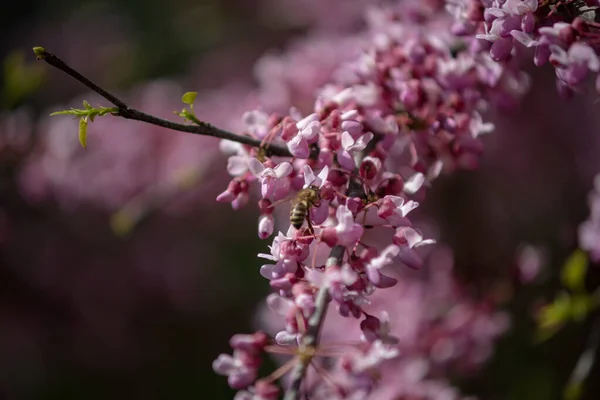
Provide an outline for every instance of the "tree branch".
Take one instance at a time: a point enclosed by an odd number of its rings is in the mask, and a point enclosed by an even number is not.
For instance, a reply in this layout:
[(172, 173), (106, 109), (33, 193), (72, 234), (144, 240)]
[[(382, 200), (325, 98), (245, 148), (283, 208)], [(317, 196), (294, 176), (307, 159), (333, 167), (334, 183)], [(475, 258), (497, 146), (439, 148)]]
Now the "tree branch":
[[(327, 284), (320, 287), (315, 300), (315, 310), (308, 321), (307, 333), (302, 338), (302, 346), (315, 348), (318, 344), (319, 334), (325, 318), (329, 303), (331, 300)], [(310, 363), (311, 359), (305, 360), (299, 359), (290, 374), (291, 383), (285, 393), (284, 400), (298, 400), (300, 395), (300, 388), (308, 367)], [(326, 262), (326, 269), (334, 265), (341, 266), (345, 250), (344, 246), (337, 245), (333, 247)], [(350, 179), (346, 194), (350, 196), (362, 197), (365, 195), (362, 183), (355, 179)], [(366, 147), (360, 154), (356, 161), (359, 166), (365, 156), (372, 151), (383, 136), (378, 134), (373, 137)], [(354, 171), (358, 176), (358, 170)]]
[[(234, 133), (223, 130), (203, 121), (198, 121), (198, 125), (189, 125), (174, 122), (153, 116), (131, 107), (118, 97), (104, 89), (77, 71), (72, 68), (57, 56), (40, 47), (35, 47), (34, 51), (38, 59), (43, 60), (52, 66), (64, 72), (72, 77), (103, 97), (117, 107), (119, 112), (115, 114), (127, 119), (140, 121), (167, 128), (173, 130), (225, 139), (255, 147), (261, 147), (261, 140), (246, 136), (239, 135)], [(275, 145), (269, 145), (265, 147), (266, 155), (292, 157), (292, 155), (286, 147)]]
[[(319, 335), (322, 325), (324, 321), (330, 300), (329, 289), (327, 285), (322, 285), (317, 294), (315, 301), (315, 310), (309, 319), (307, 330), (302, 339), (302, 347), (316, 347), (318, 343)], [(298, 400), (300, 395), (300, 387), (311, 359), (299, 359), (292, 370), (290, 374), (291, 383), (284, 396), (284, 400)], [(339, 245), (332, 248), (330, 255), (326, 262), (326, 268), (336, 265), (341, 265), (343, 258), (345, 247)]]

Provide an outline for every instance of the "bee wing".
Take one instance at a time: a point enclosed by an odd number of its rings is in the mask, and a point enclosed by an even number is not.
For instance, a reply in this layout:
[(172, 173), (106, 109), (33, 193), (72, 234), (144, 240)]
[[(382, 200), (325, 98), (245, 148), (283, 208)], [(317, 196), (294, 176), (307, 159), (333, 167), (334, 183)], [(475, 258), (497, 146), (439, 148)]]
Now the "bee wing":
[(297, 194), (293, 194), (293, 195), (288, 196), (275, 202), (268, 206), (270, 207), (267, 208), (273, 208), (277, 205), (287, 202), (293, 201), (296, 198)]

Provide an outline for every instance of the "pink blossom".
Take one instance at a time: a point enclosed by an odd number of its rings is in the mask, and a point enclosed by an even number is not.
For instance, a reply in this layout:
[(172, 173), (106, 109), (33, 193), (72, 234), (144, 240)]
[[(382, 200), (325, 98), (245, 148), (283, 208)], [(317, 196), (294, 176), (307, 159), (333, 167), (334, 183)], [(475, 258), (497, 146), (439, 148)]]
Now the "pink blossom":
[(426, 245), (435, 243), (435, 239), (424, 239), (420, 232), (410, 227), (398, 227), (392, 241), (397, 245), (398, 245), (400, 250), (398, 256), (406, 265), (414, 269), (419, 269), (422, 263), (421, 257), (418, 254), (414, 249)]
[(369, 141), (373, 138), (373, 134), (369, 132), (362, 135), (356, 141), (347, 130), (342, 133), (342, 150), (338, 154), (338, 162), (344, 167), (352, 171), (356, 166), (352, 155), (365, 149)]
[(318, 138), (321, 129), (317, 114), (313, 113), (306, 117), (296, 123), (297, 132), (295, 135), (287, 144), (290, 151), (295, 157), (302, 158), (308, 158), (310, 153), (309, 149), (309, 145), (315, 142)]
[(230, 341), (230, 345), (235, 349), (232, 356), (221, 354), (213, 363), (213, 369), (219, 374), (228, 376), (228, 382), (231, 387), (237, 389), (242, 389), (254, 382), (256, 378), (258, 368), (261, 364), (260, 355), (261, 351), (267, 343), (267, 337), (263, 332), (258, 332), (252, 335), (234, 335)]
[(321, 188), (326, 184), (329, 171), (329, 167), (326, 165), (316, 177), (312, 169), (309, 165), (304, 165), (302, 168), (304, 179), (304, 189), (311, 185)]
[(380, 270), (388, 265), (392, 264), (394, 259), (400, 253), (400, 247), (393, 245), (389, 245), (377, 256), (369, 261), (365, 268), (370, 282), (377, 287), (385, 288), (386, 287), (390, 287), (396, 284), (396, 279), (382, 274)]
[(411, 200), (407, 202), (401, 197), (387, 195), (380, 202), (380, 206), (378, 209), (378, 216), (384, 219), (393, 226), (398, 226), (409, 225), (410, 223), (406, 217), (411, 211), (418, 207), (419, 203)]
[(376, 367), (380, 366), (384, 362), (396, 358), (399, 354), (398, 349), (392, 346), (386, 344), (379, 340), (375, 340), (365, 353), (354, 353), (346, 358), (345, 363), (352, 373), (359, 374), (369, 371)]
[(269, 115), (265, 112), (261, 110), (253, 110), (245, 113), (242, 118), (245, 125), (246, 125), (248, 133), (252, 136), (259, 139), (263, 139), (267, 135), (269, 131)]
[(333, 228), (327, 228), (324, 230), (322, 235), (323, 241), (332, 247), (337, 244), (346, 247), (352, 247), (359, 240), (363, 233), (363, 228), (361, 224), (354, 221), (354, 217), (351, 211), (344, 204), (337, 207), (336, 213), (337, 225)]
[(279, 389), (276, 385), (271, 382), (267, 380), (258, 380), (254, 385), (236, 393), (234, 400), (277, 400), (279, 397)]
[(571, 86), (575, 86), (584, 80), (590, 71), (597, 72), (600, 70), (600, 61), (595, 51), (589, 45), (582, 43), (573, 43), (567, 51), (556, 45), (550, 45), (551, 54), (550, 57), (550, 62), (557, 67), (557, 76), (566, 83)]
[(261, 180), (261, 194), (263, 198), (271, 198), (276, 189), (283, 190), (285, 191), (289, 186), (289, 180), (282, 179), (292, 174), (293, 168), (289, 162), (284, 162), (272, 168), (267, 168), (259, 161), (255, 158), (250, 158), (248, 161), (249, 168), (253, 175)]
[(238, 209), (246, 205), (248, 201), (249, 197), (248, 190), (248, 184), (244, 181), (232, 180), (225, 191), (218, 195), (216, 199), (219, 202), (227, 202), (231, 203), (233, 209)]
[(381, 340), (381, 342), (388, 344), (398, 344), (398, 338), (394, 336), (390, 335), (391, 329), (388, 312), (381, 312), (381, 318), (377, 318), (368, 314), (360, 325), (362, 333), (361, 339), (367, 341), (372, 342), (376, 340)]
[(421, 173), (417, 173), (415, 174), (405, 181), (404, 186), (404, 191), (409, 194), (413, 194), (415, 193), (421, 188), (425, 181), (425, 175)]

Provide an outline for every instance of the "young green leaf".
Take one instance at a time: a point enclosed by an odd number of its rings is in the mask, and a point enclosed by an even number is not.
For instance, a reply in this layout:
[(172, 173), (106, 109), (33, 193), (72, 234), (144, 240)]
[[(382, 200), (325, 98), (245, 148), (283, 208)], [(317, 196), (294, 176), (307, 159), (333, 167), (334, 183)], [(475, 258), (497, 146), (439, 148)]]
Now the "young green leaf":
[(579, 292), (584, 290), (584, 281), (588, 265), (588, 259), (586, 254), (582, 250), (578, 249), (573, 252), (567, 260), (562, 269), (561, 276), (561, 281), (564, 286), (570, 290)]
[(86, 149), (87, 147), (87, 128), (88, 124), (87, 117), (84, 117), (80, 119), (79, 126), (79, 140), (83, 148)]
[(38, 60), (44, 59), (46, 55), (45, 49), (43, 47), (39, 47), (33, 47), (33, 51), (36, 56)]
[(56, 111), (50, 114), (50, 116), (63, 115), (67, 115), (82, 116), (86, 115), (85, 110), (69, 109), (71, 110), (66, 110)]
[(192, 106), (196, 98), (198, 93), (196, 92), (187, 92), (183, 94), (182, 98), (182, 102), (191, 106)]
[(537, 334), (539, 342), (547, 339), (554, 335), (570, 318), (572, 314), (572, 301), (570, 295), (566, 292), (561, 292), (554, 300), (553, 302), (543, 307), (539, 312), (537, 316), (538, 322), (538, 330)]

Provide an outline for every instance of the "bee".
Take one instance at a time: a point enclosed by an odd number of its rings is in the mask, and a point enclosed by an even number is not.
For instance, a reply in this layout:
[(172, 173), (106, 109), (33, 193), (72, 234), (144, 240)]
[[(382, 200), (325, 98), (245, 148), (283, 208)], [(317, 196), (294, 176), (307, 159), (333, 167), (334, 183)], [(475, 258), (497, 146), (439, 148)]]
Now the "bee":
[(292, 205), (290, 211), (290, 222), (293, 227), (299, 230), (306, 218), (307, 221), (312, 232), (312, 229), (310, 219), (310, 208), (314, 206), (318, 206), (320, 202), (320, 190), (318, 186), (314, 185), (310, 185), (306, 188), (300, 190), (292, 202)]
[(312, 207), (319, 206), (321, 198), (320, 195), (320, 188), (317, 186), (312, 184), (307, 187), (300, 190), (297, 194), (278, 201), (270, 205), (271, 208), (281, 203), (291, 201), (290, 218), (290, 224), (296, 229), (300, 229), (302, 226), (305, 219), (308, 224), (311, 234), (313, 231), (310, 219), (310, 210)]

